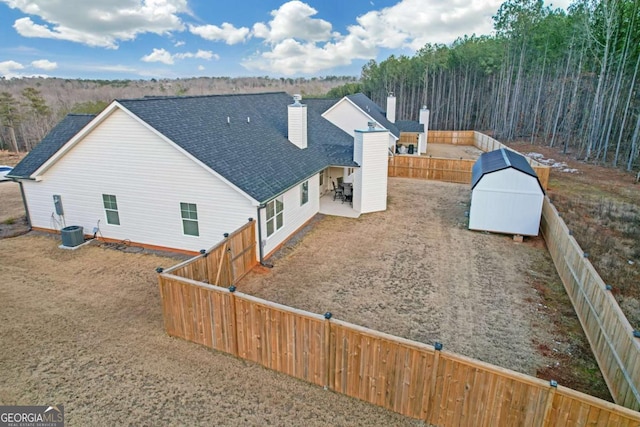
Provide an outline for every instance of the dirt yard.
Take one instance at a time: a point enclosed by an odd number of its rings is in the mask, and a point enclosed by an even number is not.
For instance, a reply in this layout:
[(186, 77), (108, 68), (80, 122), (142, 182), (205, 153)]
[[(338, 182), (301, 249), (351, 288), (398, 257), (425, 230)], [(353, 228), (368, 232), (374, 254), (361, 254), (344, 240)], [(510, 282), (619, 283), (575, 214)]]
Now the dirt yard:
[(460, 159), (475, 160), (484, 152), (473, 146), (469, 146), (445, 144), (427, 143), (427, 149), (426, 156), (449, 158), (454, 159)]
[[(389, 181), (389, 204), (386, 212), (365, 215), (356, 220), (328, 216), (316, 222), (304, 237), (284, 248), (273, 258), (274, 269), (261, 268), (249, 274), (238, 286), (241, 291), (277, 302), (317, 313), (332, 312), (336, 318), (424, 343), (442, 342), (446, 349), (527, 374), (558, 379), (562, 371), (572, 373), (560, 382), (586, 392), (610, 399), (584, 336), (566, 295), (560, 305), (548, 306), (545, 299), (549, 288), (563, 290), (542, 238), (526, 238), (524, 243), (515, 243), (511, 236), (469, 231), (466, 227), (470, 193), (468, 185), (394, 178)], [(571, 324), (572, 335), (567, 336), (555, 326), (559, 317)], [(578, 379), (584, 366), (592, 373)]]
[[(25, 212), (18, 183), (6, 180), (0, 182), (0, 238), (13, 236), (26, 232), (28, 229), (25, 216)], [(0, 164), (14, 166), (27, 154), (23, 153), (14, 153), (4, 150), (0, 150)]]
[(376, 425), (417, 426), (421, 423), (351, 398), (346, 397), (188, 342), (168, 337), (164, 331), (154, 267), (174, 265), (178, 260), (145, 253), (130, 253), (90, 246), (72, 252), (58, 249), (58, 238), (31, 234), (0, 241), (0, 373), (0, 404), (65, 404), (67, 426), (106, 425), (187, 425), (246, 426), (283, 425), (325, 426), (329, 425), (362, 426)]

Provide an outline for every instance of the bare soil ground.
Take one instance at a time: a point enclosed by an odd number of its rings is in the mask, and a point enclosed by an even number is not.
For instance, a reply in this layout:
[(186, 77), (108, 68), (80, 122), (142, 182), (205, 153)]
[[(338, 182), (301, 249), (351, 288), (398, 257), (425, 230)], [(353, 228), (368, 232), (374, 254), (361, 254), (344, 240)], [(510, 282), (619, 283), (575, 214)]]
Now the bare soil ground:
[[(466, 223), (471, 190), (468, 185), (395, 178), (389, 180), (388, 211), (364, 215), (357, 220), (327, 216), (316, 222), (303, 237), (284, 247), (275, 257), (272, 269), (262, 268), (254, 270), (237, 286), (241, 291), (280, 303), (317, 313), (332, 312), (336, 318), (424, 343), (442, 342), (446, 349), (520, 372), (548, 379), (560, 379), (560, 383), (600, 397), (610, 398), (566, 294), (562, 301), (563, 288), (541, 237), (525, 239), (524, 243), (515, 243), (511, 236), (468, 231)], [(570, 325), (572, 334), (567, 336), (557, 326), (559, 317)], [(545, 302), (552, 290), (560, 294), (552, 307)]]
[(440, 144), (428, 143), (426, 155), (429, 156), (456, 159), (462, 159), (475, 160), (484, 152), (474, 146), (470, 146), (446, 144)]
[(59, 238), (31, 233), (23, 236), (0, 240), (0, 373), (0, 404), (65, 404), (67, 426), (144, 425), (289, 426), (364, 426), (377, 425), (416, 426), (424, 424), (354, 399), (346, 397), (185, 341), (168, 337), (164, 331), (154, 267), (174, 265), (179, 260), (146, 253), (130, 253), (89, 245), (75, 251), (58, 250)]
[[(251, 364), (166, 335), (163, 328), (154, 267), (172, 265), (179, 260), (150, 253), (132, 253), (91, 246), (75, 251), (59, 250), (59, 238), (33, 233), (0, 240), (0, 367), (0, 404), (65, 403), (68, 425), (397, 425), (418, 425), (422, 423), (322, 389)], [(409, 186), (411, 194), (400, 192), (403, 187), (392, 186), (389, 215), (373, 214), (355, 220), (321, 217), (305, 236), (295, 239), (274, 258), (275, 269), (255, 272), (256, 287), (272, 294), (275, 301), (289, 300), (292, 305), (318, 312), (333, 311), (338, 318), (425, 342), (442, 341), (446, 348), (550, 379), (597, 396), (610, 399), (567, 298), (540, 239), (529, 239), (517, 245), (509, 237), (466, 231), (467, 190), (461, 185), (403, 180), (396, 185)], [(0, 185), (2, 212), (22, 209), (18, 190)], [(419, 211), (401, 211), (396, 208), (417, 201), (430, 205)], [(280, 281), (287, 266), (298, 277)], [(313, 246), (318, 235), (325, 246)], [(411, 183), (421, 184), (418, 190), (411, 189)]]
[[(18, 183), (8, 181), (0, 181), (0, 238), (13, 236), (25, 233), (28, 229), (25, 212)], [(27, 153), (15, 153), (4, 150), (0, 150), (0, 164), (11, 166), (15, 166)]]
[(538, 153), (543, 156), (542, 161), (549, 161), (554, 165), (551, 172), (548, 194), (552, 200), (583, 250), (588, 253), (590, 260), (605, 282), (613, 286), (613, 293), (632, 326), (636, 329), (640, 328), (640, 243), (640, 185), (635, 180), (637, 171), (632, 173), (584, 162), (576, 159), (580, 153), (570, 152), (564, 155), (559, 148), (518, 143), (511, 146), (522, 153)]

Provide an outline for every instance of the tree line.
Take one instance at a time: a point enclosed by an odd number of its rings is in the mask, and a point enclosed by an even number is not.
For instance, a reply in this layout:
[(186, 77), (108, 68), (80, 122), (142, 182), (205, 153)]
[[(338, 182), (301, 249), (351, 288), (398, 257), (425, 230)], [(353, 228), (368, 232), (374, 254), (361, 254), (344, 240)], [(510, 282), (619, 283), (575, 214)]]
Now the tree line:
[(427, 44), (413, 56), (391, 56), (382, 62), (371, 61), (364, 66), (359, 84), (333, 90), (335, 94), (351, 90), (361, 90), (380, 105), (385, 105), (387, 94), (392, 91), (397, 98), (397, 119), (416, 120), (423, 104), (431, 110), (430, 125), (432, 129), (453, 130), (481, 130), (490, 132), (498, 139), (505, 141), (522, 140), (562, 147), (564, 151), (570, 150), (581, 158), (631, 169), (638, 164), (638, 140), (640, 136), (640, 94), (638, 86), (638, 74), (640, 63), (640, 2), (636, 0), (577, 0), (566, 11), (545, 6), (542, 0), (510, 0), (502, 4), (494, 17), (494, 34), (487, 36), (464, 36), (449, 45)]
[(357, 77), (347, 76), (333, 76), (306, 78), (272, 78), (266, 77), (205, 77), (182, 79), (114, 80), (95, 80), (48, 78), (17, 78), (7, 79), (0, 77), (0, 150), (30, 151), (67, 113), (96, 114), (103, 110), (113, 99), (136, 98), (147, 96), (175, 96), (285, 91), (291, 93), (300, 93), (304, 96), (324, 96), (330, 89), (356, 81)]

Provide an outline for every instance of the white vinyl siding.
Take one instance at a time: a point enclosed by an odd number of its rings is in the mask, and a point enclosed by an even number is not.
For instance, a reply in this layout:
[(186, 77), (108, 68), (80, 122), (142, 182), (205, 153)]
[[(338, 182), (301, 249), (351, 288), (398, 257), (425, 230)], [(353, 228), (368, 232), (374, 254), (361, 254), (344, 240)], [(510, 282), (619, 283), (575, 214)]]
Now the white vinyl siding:
[(472, 192), (471, 203), (469, 215), (469, 229), (503, 233), (538, 236), (541, 213), (544, 196), (536, 178), (513, 168), (508, 168), (502, 170), (486, 174), (479, 180)]
[(280, 196), (283, 202), (283, 227), (272, 235), (267, 238), (267, 208), (261, 209), (262, 231), (262, 238), (264, 245), (263, 252), (265, 256), (270, 253), (314, 216), (319, 211), (319, 173), (308, 180), (309, 184), (309, 201), (303, 205), (300, 205), (300, 184), (294, 187)]
[(267, 215), (267, 222), (266, 220), (267, 228), (267, 237), (269, 237), (279, 230), (284, 226), (284, 208), (283, 197), (281, 196), (267, 203), (266, 209)]
[(180, 203), (180, 207), (183, 227), (183, 233), (186, 235), (195, 236), (199, 236), (198, 221), (197, 208), (196, 204), (188, 203)]
[[(209, 171), (198, 164), (125, 112), (118, 109), (42, 175), (42, 182), (23, 181), (33, 226), (50, 229), (57, 227), (51, 221), (53, 209), (52, 194), (60, 194), (64, 203), (66, 225), (79, 225), (90, 231), (99, 225), (102, 236), (108, 238), (192, 251), (209, 248), (224, 239), (223, 235), (234, 231), (256, 215), (256, 208), (248, 198)], [(181, 201), (197, 204), (199, 237), (184, 235), (180, 207)], [(117, 195), (120, 227), (105, 226), (103, 200), (95, 194)]]
[(107, 224), (114, 225), (120, 225), (119, 213), (118, 212), (117, 199), (115, 195), (111, 195), (103, 194), (102, 196), (106, 219)]
[[(352, 136), (355, 136), (355, 130), (364, 130), (368, 129), (368, 123), (373, 119), (363, 112), (360, 108), (343, 98), (329, 110), (321, 115), (333, 124)], [(388, 147), (392, 147), (395, 143), (397, 139), (390, 131), (387, 137)]]
[(362, 166), (355, 171), (353, 201), (353, 207), (357, 212), (366, 213), (386, 210), (388, 178), (388, 160), (386, 143), (388, 135), (388, 131), (357, 131), (354, 140), (354, 160)]

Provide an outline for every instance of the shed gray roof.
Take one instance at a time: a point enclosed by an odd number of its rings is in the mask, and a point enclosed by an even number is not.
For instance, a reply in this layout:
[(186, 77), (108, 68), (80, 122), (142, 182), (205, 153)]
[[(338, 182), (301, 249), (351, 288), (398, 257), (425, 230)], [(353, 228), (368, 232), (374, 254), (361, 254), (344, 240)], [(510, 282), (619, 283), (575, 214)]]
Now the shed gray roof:
[(484, 153), (478, 158), (472, 169), (472, 191), (484, 175), (509, 168), (513, 168), (535, 178), (544, 194), (544, 189), (540, 183), (536, 173), (527, 161), (525, 157), (520, 154), (510, 150), (500, 148), (500, 149)]
[(392, 134), (398, 138), (400, 137), (400, 132), (395, 124), (389, 121), (386, 116), (386, 112), (379, 107), (378, 105), (365, 95), (361, 93), (350, 95), (346, 97), (359, 107), (363, 111), (372, 117), (377, 122), (385, 128), (389, 130)]
[(27, 179), (64, 145), (95, 117), (95, 115), (89, 115), (69, 114), (48, 133), (43, 139), (10, 173), (9, 177), (20, 178)]

